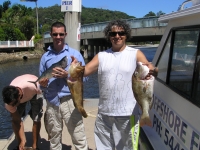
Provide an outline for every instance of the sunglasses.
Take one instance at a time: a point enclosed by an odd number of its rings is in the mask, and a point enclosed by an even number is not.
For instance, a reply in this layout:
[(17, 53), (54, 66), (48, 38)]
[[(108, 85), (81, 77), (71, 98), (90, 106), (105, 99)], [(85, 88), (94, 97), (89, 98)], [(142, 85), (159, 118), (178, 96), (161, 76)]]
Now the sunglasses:
[(65, 35), (65, 33), (54, 33), (52, 34), (55, 38), (56, 37), (59, 35), (61, 37)]
[(109, 36), (113, 37), (117, 35), (118, 34), (120, 36), (125, 36), (127, 34), (123, 31), (119, 31), (121, 32), (109, 32)]

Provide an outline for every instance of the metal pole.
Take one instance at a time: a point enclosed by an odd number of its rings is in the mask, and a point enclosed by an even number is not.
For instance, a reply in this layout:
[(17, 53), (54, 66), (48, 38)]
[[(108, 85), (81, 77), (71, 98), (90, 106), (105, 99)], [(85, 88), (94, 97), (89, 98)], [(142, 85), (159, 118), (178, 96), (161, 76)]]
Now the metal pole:
[(37, 34), (39, 34), (38, 25), (38, 11), (37, 4), (37, 0), (35, 1), (36, 5), (36, 12), (37, 24)]
[(65, 38), (65, 42), (71, 47), (79, 51), (80, 51), (80, 39), (78, 39), (78, 32), (77, 32), (81, 24), (81, 13), (79, 12), (65, 12), (65, 15), (64, 22), (66, 26), (67, 37)]

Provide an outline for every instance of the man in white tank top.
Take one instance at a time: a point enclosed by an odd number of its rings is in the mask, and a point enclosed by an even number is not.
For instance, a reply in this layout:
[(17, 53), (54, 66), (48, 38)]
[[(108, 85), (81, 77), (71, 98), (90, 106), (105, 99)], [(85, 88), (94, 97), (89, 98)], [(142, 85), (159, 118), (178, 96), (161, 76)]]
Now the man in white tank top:
[(84, 76), (88, 76), (98, 70), (99, 91), (100, 95), (98, 107), (98, 114), (95, 123), (95, 139), (97, 150), (115, 150), (113, 149), (122, 150), (128, 150), (132, 149), (137, 150), (138, 148), (139, 129), (139, 106), (136, 101), (133, 95), (132, 86), (132, 75), (136, 68), (136, 62), (140, 61), (141, 62), (148, 66), (150, 70), (149, 74), (153, 75), (157, 75), (157, 70), (155, 70), (153, 65), (149, 63), (144, 54), (140, 50), (136, 49), (126, 46), (126, 40), (131, 37), (131, 29), (129, 25), (123, 21), (119, 20), (116, 20), (109, 23), (104, 29), (104, 33), (108, 41), (111, 41), (112, 47), (106, 51), (100, 52), (85, 66), (85, 71)]

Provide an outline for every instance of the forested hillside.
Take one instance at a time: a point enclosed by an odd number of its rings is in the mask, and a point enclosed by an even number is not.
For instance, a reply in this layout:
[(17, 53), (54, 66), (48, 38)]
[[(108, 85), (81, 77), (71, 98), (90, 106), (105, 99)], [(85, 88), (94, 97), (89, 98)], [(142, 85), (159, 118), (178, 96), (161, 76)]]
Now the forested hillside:
[[(0, 2), (0, 41), (4, 41), (11, 40), (9, 41), (22, 40), (30, 40), (30, 39), (34, 34), (36, 38), (42, 38), (43, 33), (50, 30), (50, 26), (53, 22), (58, 21), (64, 22), (64, 12), (61, 12), (61, 7), (60, 5), (56, 5), (49, 7), (39, 7), (38, 10), (38, 16), (39, 34), (35, 34), (37, 33), (36, 8), (27, 7), (24, 5), (16, 4), (16, 3), (12, 5), (10, 0), (6, 0), (1, 4)], [(118, 19), (122, 19), (135, 18), (134, 16), (130, 16), (123, 12), (117, 11), (113, 11), (104, 9), (94, 8), (89, 8), (82, 6), (81, 19), (81, 23), (82, 25), (87, 24), (108, 21)], [(143, 17), (153, 16), (157, 15), (151, 11)], [(162, 11), (156, 14), (158, 15), (162, 14)]]
[[(94, 8), (89, 8), (82, 6), (81, 19), (81, 24), (87, 24), (91, 23), (108, 21), (116, 19), (122, 19), (135, 18), (134, 16), (130, 16), (125, 13), (118, 11), (114, 11), (102, 9)], [(51, 21), (55, 21), (57, 20), (62, 21), (64, 17), (64, 12), (61, 12), (61, 7), (58, 5), (53, 5), (55, 6), (47, 7), (43, 7), (45, 8), (39, 7), (38, 9), (39, 23), (42, 24), (48, 23), (48, 24), (53, 22)], [(33, 15), (35, 17), (36, 17), (34, 13)], [(35, 9), (34, 10), (35, 12)]]
[(112, 11), (103, 9), (93, 8), (87, 8), (83, 6), (82, 8), (81, 19), (81, 23), (83, 24), (87, 24), (91, 23), (100, 22), (108, 21), (118, 19), (122, 19), (135, 18), (134, 16), (130, 16), (125, 13), (118, 11)]

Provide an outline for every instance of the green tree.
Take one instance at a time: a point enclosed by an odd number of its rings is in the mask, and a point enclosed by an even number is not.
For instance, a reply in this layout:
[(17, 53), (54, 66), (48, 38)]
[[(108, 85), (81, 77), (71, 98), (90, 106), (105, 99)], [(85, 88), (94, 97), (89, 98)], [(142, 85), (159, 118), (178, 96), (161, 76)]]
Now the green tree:
[(24, 34), (27, 40), (30, 40), (34, 34), (35, 21), (33, 17), (31, 16), (25, 16), (21, 18), (21, 23), (19, 27), (20, 31)]
[(160, 16), (166, 14), (164, 12), (160, 11), (157, 13), (157, 16), (160, 17)]
[(23, 33), (21, 33), (21, 31), (19, 29), (15, 28), (14, 27), (10, 25), (11, 26), (7, 25), (6, 26), (2, 26), (2, 28), (4, 32), (5, 37), (5, 41), (9, 40), (10, 41), (17, 41), (18, 39), (18, 41), (22, 40), (26, 40), (26, 39)]
[(10, 0), (8, 0), (4, 2), (3, 5), (3, 12), (4, 12), (9, 8), (11, 4)]
[(0, 41), (6, 41), (6, 36), (4, 31), (3, 28), (0, 27)]
[(0, 4), (0, 20), (2, 18), (3, 8), (2, 4), (1, 6)]
[(144, 16), (145, 17), (157, 16), (156, 15), (154, 12), (150, 11), (149, 13)]
[(50, 31), (50, 27), (52, 27), (48, 24), (44, 24), (42, 27), (41, 32), (42, 30), (42, 34), (43, 34), (45, 33), (43, 32)]

